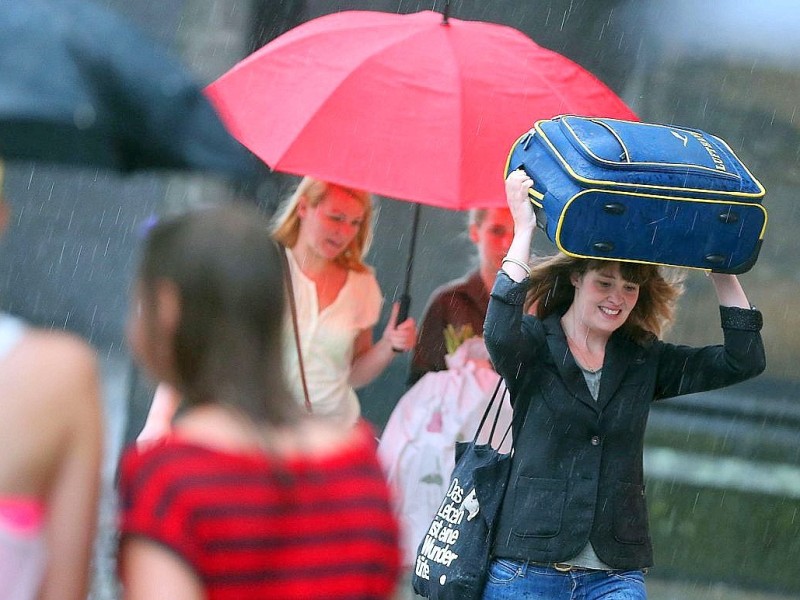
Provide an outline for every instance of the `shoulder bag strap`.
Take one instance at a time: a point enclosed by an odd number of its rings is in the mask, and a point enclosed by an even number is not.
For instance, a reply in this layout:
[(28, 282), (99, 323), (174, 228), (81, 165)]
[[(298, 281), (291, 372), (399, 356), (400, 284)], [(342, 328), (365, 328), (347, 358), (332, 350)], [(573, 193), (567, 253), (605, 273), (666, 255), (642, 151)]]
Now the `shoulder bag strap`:
[[(477, 428), (473, 438), (473, 444), (476, 444), (481, 431), (485, 425), (495, 400), (498, 400), (487, 443), (491, 445), (495, 434), (502, 408), (503, 402), (508, 393), (508, 389), (504, 385), (504, 379), (500, 377)], [(511, 421), (501, 439), (498, 447), (502, 446), (506, 438), (511, 431), (516, 414), (514, 414)], [(498, 397), (501, 387), (503, 388), (503, 393)]]
[(291, 272), (291, 268), (286, 254), (289, 250), (281, 245), (280, 250), (284, 265), (284, 276), (290, 307), (296, 348), (306, 408), (309, 413), (313, 413), (306, 380), (299, 333), (296, 303), (293, 288)]

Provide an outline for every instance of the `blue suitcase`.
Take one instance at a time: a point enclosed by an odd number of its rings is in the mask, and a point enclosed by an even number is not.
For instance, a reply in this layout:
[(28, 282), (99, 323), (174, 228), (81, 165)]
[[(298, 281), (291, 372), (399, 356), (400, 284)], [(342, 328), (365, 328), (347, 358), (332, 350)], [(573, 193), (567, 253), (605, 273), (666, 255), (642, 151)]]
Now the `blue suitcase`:
[(760, 202), (766, 191), (722, 139), (699, 130), (673, 126), (599, 118), (566, 115), (539, 121), (513, 144), (506, 166), (506, 173), (522, 167), (534, 181), (530, 194), (540, 226), (561, 251), (572, 256), (689, 267), (728, 273), (742, 273), (752, 267), (758, 256), (767, 223), (767, 212)]

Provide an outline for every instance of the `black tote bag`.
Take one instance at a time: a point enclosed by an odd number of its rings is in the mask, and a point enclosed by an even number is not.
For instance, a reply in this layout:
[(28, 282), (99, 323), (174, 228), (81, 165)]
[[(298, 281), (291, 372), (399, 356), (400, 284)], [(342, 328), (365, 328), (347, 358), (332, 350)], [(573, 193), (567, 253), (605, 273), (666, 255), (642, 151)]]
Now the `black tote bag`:
[(417, 551), (412, 578), (415, 593), (432, 600), (476, 600), (481, 597), (487, 574), (495, 524), (508, 483), (513, 449), (507, 455), (491, 447), (504, 394), (500, 396), (487, 444), (478, 444), (477, 440), (497, 397), (502, 379), (485, 411), (472, 441), (456, 443), (456, 462), (447, 492)]

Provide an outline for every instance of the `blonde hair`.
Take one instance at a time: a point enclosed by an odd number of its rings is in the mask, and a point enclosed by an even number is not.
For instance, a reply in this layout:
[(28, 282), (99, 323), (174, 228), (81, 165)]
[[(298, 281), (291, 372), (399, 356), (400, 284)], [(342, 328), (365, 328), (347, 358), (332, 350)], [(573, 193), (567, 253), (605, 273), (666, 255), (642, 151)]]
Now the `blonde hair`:
[(674, 320), (677, 301), (683, 291), (683, 272), (676, 272), (668, 277), (657, 265), (632, 263), (626, 262), (576, 258), (561, 253), (544, 259), (532, 266), (530, 278), (531, 282), (526, 301), (526, 309), (535, 305), (535, 315), (542, 319), (553, 313), (566, 311), (573, 301), (575, 290), (571, 282), (571, 275), (583, 276), (589, 270), (600, 270), (615, 262), (620, 265), (620, 273), (623, 279), (639, 286), (639, 297), (634, 308), (620, 330), (625, 332), (636, 341), (642, 342), (654, 336), (661, 337)]
[(368, 269), (363, 260), (369, 249), (372, 237), (372, 196), (367, 192), (325, 182), (306, 176), (301, 181), (293, 193), (278, 212), (272, 224), (272, 238), (287, 248), (292, 248), (296, 243), (299, 235), (300, 221), (298, 210), (301, 198), (305, 198), (310, 207), (317, 207), (333, 187), (344, 191), (351, 197), (360, 201), (364, 209), (363, 219), (358, 231), (348, 247), (335, 258), (335, 262), (346, 269), (361, 272)]

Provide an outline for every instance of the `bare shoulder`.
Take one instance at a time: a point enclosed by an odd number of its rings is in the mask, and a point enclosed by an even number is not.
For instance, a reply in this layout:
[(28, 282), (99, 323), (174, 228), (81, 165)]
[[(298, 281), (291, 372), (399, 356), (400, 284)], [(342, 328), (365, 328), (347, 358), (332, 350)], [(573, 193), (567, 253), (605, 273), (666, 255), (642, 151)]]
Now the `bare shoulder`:
[(69, 333), (32, 328), (28, 330), (16, 349), (8, 358), (7, 364), (11, 376), (22, 392), (29, 392), (39, 398), (50, 398), (52, 402), (69, 402), (73, 399), (83, 399), (79, 406), (83, 406), (88, 410), (95, 410), (95, 405), (99, 400), (99, 372), (96, 352), (88, 343), (77, 336)]
[(74, 372), (78, 374), (88, 374), (97, 371), (97, 355), (93, 348), (85, 341), (79, 337), (70, 333), (51, 331), (40, 329), (31, 329), (20, 345), (20, 351), (37, 356), (37, 361), (42, 367), (52, 368), (58, 371)]
[(45, 497), (53, 493), (59, 483), (76, 477), (88, 477), (81, 485), (88, 493), (95, 489), (93, 481), (99, 471), (98, 463), (102, 450), (102, 435), (103, 427), (99, 380), (95, 353), (84, 341), (68, 334), (49, 332), (31, 328), (25, 330), (24, 335), (0, 363), (0, 379), (3, 383), (4, 419), (0, 421), (0, 438), (7, 453), (3, 476), (15, 493)]

